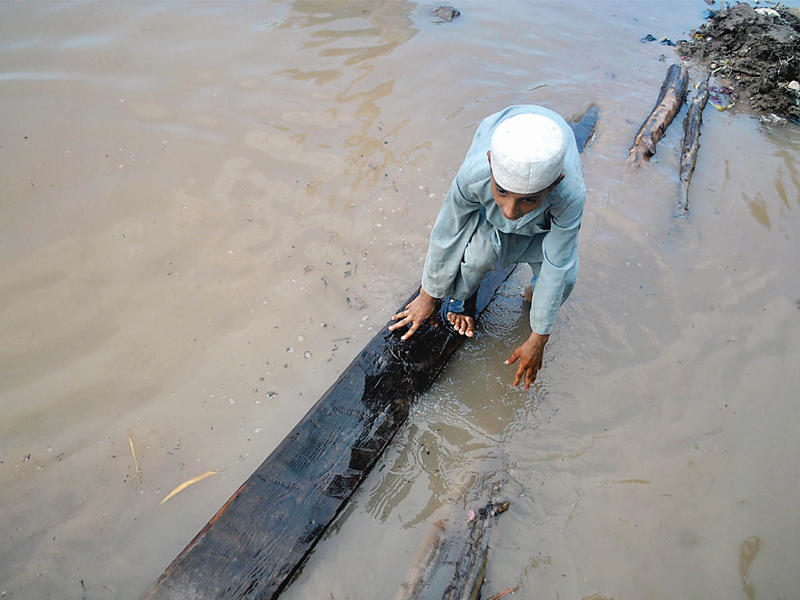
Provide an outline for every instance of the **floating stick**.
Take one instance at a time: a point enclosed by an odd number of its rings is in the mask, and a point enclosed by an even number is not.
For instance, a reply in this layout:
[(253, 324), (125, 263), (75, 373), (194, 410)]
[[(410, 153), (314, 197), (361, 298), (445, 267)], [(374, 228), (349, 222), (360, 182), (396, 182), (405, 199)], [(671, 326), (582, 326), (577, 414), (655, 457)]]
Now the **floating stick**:
[(177, 494), (191, 485), (215, 474), (219, 472), (218, 470), (211, 470), (183, 483), (178, 486), (173, 490), (162, 500), (160, 504), (164, 504), (168, 500)]
[(127, 429), (128, 437), (131, 450), (136, 470), (135, 477), (138, 477), (139, 483), (140, 485), (142, 482), (142, 474), (138, 464), (138, 461), (136, 456), (133, 442), (131, 433), (129, 429)]
[(520, 587), (520, 584), (512, 587), (508, 587), (497, 594), (487, 600), (498, 600), (504, 596), (510, 593), (517, 591)]

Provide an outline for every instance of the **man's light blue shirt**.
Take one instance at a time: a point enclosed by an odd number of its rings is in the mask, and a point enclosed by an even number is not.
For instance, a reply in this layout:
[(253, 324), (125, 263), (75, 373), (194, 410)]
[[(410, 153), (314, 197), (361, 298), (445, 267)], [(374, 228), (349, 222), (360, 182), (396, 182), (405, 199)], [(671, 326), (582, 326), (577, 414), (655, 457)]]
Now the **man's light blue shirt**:
[[(530, 323), (533, 331), (545, 335), (552, 331), (558, 309), (570, 291), (565, 294), (569, 274), (575, 275), (578, 263), (577, 244), (586, 192), (582, 174), (581, 161), (572, 129), (557, 113), (542, 107), (525, 105), (510, 107), (486, 118), (478, 128), (466, 157), (450, 188), (433, 229), (422, 278), (422, 288), (433, 297), (442, 298), (452, 294), (466, 248), (483, 218), (493, 227), (494, 257), (486, 256), (502, 268), (516, 262), (528, 262), (536, 270), (540, 263), (530, 311)], [(514, 221), (505, 218), (492, 196), (490, 167), (487, 155), (494, 130), (505, 119), (525, 112), (549, 117), (562, 128), (568, 142), (562, 181), (534, 211)], [(467, 287), (474, 292), (479, 282), (467, 282)]]

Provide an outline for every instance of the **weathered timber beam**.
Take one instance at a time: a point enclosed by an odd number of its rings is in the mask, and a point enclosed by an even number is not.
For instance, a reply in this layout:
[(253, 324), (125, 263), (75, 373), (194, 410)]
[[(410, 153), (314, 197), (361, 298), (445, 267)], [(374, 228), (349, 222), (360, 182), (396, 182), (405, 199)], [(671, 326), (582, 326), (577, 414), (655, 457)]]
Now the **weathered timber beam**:
[[(465, 338), (426, 324), (404, 343), (399, 340), (401, 332), (390, 332), (384, 326), (291, 432), (165, 570), (144, 595), (142, 600), (275, 599), (373, 465), (407, 417), (412, 402), (429, 387)], [(514, 267), (490, 273), (478, 290), (477, 315), (482, 313)], [(597, 115), (596, 108), (572, 127), (582, 149), (592, 132)]]
[(647, 160), (656, 153), (656, 146), (664, 134), (667, 128), (679, 111), (686, 95), (688, 80), (688, 69), (683, 65), (673, 64), (669, 68), (655, 105), (651, 112), (642, 124), (635, 138), (628, 156), (626, 171), (633, 167), (639, 168), (642, 160)]
[(699, 84), (697, 91), (691, 103), (683, 124), (684, 134), (682, 141), (682, 151), (680, 159), (679, 175), (680, 179), (680, 195), (677, 210), (677, 216), (687, 218), (689, 201), (688, 196), (689, 188), (696, 163), (699, 146), (700, 130), (702, 123), (702, 113), (709, 98), (709, 73), (705, 73), (704, 77)]

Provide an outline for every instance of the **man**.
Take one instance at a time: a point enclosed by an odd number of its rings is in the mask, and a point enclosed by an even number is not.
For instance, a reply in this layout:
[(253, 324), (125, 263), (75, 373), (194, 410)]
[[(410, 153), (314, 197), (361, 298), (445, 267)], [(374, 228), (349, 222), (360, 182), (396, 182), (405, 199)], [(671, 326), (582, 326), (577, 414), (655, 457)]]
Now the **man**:
[(442, 299), (443, 320), (455, 331), (471, 338), (474, 334), (474, 297), (482, 280), (491, 270), (515, 263), (528, 263), (533, 270), (530, 318), (532, 333), (505, 362), (508, 366), (520, 360), (513, 386), (524, 380), (527, 391), (541, 367), (544, 348), (553, 327), (558, 309), (570, 294), (575, 284), (578, 267), (578, 235), (586, 193), (579, 154), (572, 130), (562, 117), (548, 109), (531, 105), (510, 107), (485, 119), (479, 127), (464, 161), (449, 190), (432, 232), (419, 295), (393, 317), (392, 330), (409, 326), (402, 339), (406, 340), (434, 313), (438, 299)]

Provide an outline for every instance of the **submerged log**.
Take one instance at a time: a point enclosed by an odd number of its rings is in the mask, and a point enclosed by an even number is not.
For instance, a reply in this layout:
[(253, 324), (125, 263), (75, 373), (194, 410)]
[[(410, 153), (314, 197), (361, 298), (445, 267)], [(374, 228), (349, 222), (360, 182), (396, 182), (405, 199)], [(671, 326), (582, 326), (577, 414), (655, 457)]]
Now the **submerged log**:
[(677, 216), (687, 218), (688, 214), (688, 192), (696, 162), (699, 145), (700, 130), (702, 123), (702, 113), (709, 98), (709, 73), (706, 73), (703, 80), (699, 84), (698, 89), (690, 105), (683, 125), (684, 131), (679, 171), (680, 181), (680, 195), (677, 210)]
[(452, 535), (448, 540), (445, 536), (445, 528), (442, 520), (436, 521), (425, 535), (422, 542), (394, 600), (421, 600), (425, 598), (438, 597), (437, 590), (444, 589), (443, 600), (475, 600), (479, 595), (483, 583), (489, 555), (490, 531), (493, 526), (497, 516), (507, 510), (509, 501), (491, 502), (477, 512), (471, 511), (466, 537), (458, 539)]
[(440, 519), (433, 523), (424, 536), (400, 586), (399, 592), (395, 595), (394, 600), (414, 600), (422, 597), (439, 563), (439, 559), (444, 543), (445, 526), (444, 521)]
[(569, 123), (574, 133), (578, 150), (581, 154), (584, 150), (593, 133), (599, 113), (599, 108), (592, 104), (587, 110), (583, 117), (578, 121)]
[(669, 68), (655, 105), (651, 112), (642, 124), (636, 136), (633, 144), (629, 152), (626, 171), (633, 167), (639, 168), (642, 160), (649, 160), (656, 152), (656, 146), (664, 134), (667, 128), (679, 111), (684, 100), (688, 82), (688, 69), (682, 65), (673, 64)]
[[(412, 402), (428, 388), (465, 338), (448, 332), (446, 327), (424, 324), (407, 342), (400, 341), (401, 331), (391, 332), (384, 326), (300, 422), (175, 559), (142, 598), (147, 599), (197, 600), (230, 598), (266, 600), (276, 598), (379, 457), (395, 433), (407, 419)], [(490, 272), (478, 291), (476, 316), (480, 316), (513, 268)], [(577, 137), (581, 148), (591, 134), (597, 111), (583, 120)]]
[(450, 584), (445, 591), (442, 600), (477, 600), (484, 580), (489, 551), (490, 531), (496, 516), (505, 511), (509, 505), (508, 501), (501, 503), (491, 503), (480, 510), (471, 524), (467, 541), (457, 562), (455, 572)]

